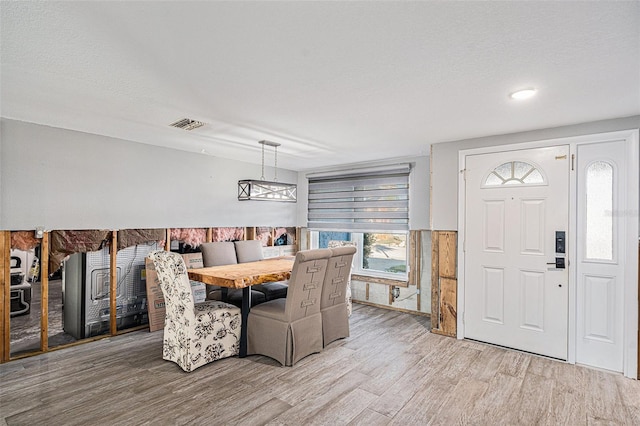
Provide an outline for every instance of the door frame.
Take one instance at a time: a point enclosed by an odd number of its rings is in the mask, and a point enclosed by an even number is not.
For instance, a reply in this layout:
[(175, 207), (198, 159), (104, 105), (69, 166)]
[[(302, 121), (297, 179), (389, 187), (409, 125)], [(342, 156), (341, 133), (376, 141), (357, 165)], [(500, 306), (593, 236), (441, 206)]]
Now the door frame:
[[(625, 225), (627, 238), (625, 244), (627, 255), (625, 262), (623, 346), (624, 350), (623, 375), (630, 378), (638, 378), (638, 318), (639, 312), (638, 289), (638, 244), (639, 232), (638, 211), (640, 192), (640, 172), (639, 131), (635, 129), (586, 135), (493, 146), (463, 150), (459, 150), (458, 201), (458, 278), (457, 301), (458, 310), (457, 323), (457, 339), (464, 339), (465, 254), (465, 237), (466, 183), (464, 174), (467, 156), (561, 145), (569, 145), (571, 167), (574, 168), (574, 159), (578, 145), (625, 140), (629, 162), (627, 166), (627, 176), (628, 188), (626, 196), (627, 208)], [(577, 271), (574, 266), (569, 273), (568, 340), (568, 363), (576, 364), (576, 321), (577, 291), (576, 293)], [(571, 172), (569, 182), (569, 252), (567, 256), (569, 265), (577, 265), (577, 182), (576, 173)]]

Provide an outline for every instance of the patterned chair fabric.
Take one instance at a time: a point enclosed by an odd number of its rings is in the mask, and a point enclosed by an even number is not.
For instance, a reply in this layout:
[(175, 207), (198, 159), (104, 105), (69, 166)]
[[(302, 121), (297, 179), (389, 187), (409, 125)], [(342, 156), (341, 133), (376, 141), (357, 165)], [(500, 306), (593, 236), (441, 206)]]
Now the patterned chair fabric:
[(189, 372), (207, 363), (226, 357), (237, 355), (239, 351), (239, 340), (241, 325), (240, 309), (229, 304), (217, 301), (211, 301), (195, 304), (184, 261), (179, 254), (165, 251), (154, 251), (147, 256), (153, 261), (164, 297), (166, 309), (163, 343), (163, 359), (175, 362), (185, 371)]
[(320, 311), (320, 301), (323, 283), (328, 261), (332, 250), (326, 249), (300, 251), (297, 253), (289, 282), (289, 289), (286, 299), (277, 299), (266, 302), (257, 306), (250, 311), (248, 319), (248, 353), (265, 355), (274, 359), (286, 366), (291, 366), (304, 357), (322, 351), (322, 319)]
[(338, 339), (344, 338), (349, 336), (349, 315), (347, 302), (345, 297), (351, 271), (352, 263), (356, 248), (352, 246), (343, 246), (345, 247), (331, 248), (332, 255), (329, 260), (324, 280), (321, 302), (321, 307), (323, 338), (323, 346), (325, 347), (330, 343)]

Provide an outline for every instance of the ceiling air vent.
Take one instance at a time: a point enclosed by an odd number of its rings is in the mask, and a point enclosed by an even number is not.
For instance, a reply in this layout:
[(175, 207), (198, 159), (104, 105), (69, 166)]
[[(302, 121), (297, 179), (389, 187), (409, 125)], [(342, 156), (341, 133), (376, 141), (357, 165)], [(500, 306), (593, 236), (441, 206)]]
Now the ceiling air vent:
[(186, 118), (184, 118), (170, 124), (170, 126), (178, 128), (189, 131), (200, 127), (204, 126), (205, 123), (198, 121)]

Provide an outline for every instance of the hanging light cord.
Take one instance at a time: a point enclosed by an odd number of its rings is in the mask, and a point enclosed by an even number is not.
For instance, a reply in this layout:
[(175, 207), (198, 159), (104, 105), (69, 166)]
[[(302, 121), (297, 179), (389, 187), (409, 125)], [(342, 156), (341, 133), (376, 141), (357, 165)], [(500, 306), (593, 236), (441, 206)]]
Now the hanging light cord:
[(265, 181), (264, 170), (264, 162), (265, 164), (264, 155), (264, 144), (262, 144), (262, 163), (261, 176), (261, 180)]
[(274, 160), (274, 181), (277, 182), (277, 151), (278, 147), (277, 144), (274, 148), (275, 157)]
[(274, 182), (277, 182), (277, 166), (278, 168), (277, 161), (278, 147), (280, 144), (275, 142), (271, 142), (266, 140), (263, 140), (259, 142), (262, 146), (262, 170), (261, 180), (265, 181), (265, 145), (274, 146)]

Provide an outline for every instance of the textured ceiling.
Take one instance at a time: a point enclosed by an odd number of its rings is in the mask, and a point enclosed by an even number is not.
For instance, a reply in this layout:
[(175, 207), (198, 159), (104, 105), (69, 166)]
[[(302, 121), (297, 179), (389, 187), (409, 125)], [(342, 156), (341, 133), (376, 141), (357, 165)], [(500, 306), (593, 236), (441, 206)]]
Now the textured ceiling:
[[(260, 139), (280, 142), (279, 166), (295, 170), (428, 153), (430, 143), (521, 131), (640, 114), (640, 2), (630, 2), (86, 2), (1, 2), (1, 116), (16, 119), (218, 156), (260, 163)], [(205, 127), (189, 132), (168, 127), (170, 123), (186, 116), (207, 123)], [(507, 93), (530, 85), (539, 89), (539, 95), (527, 102), (510, 100)]]

